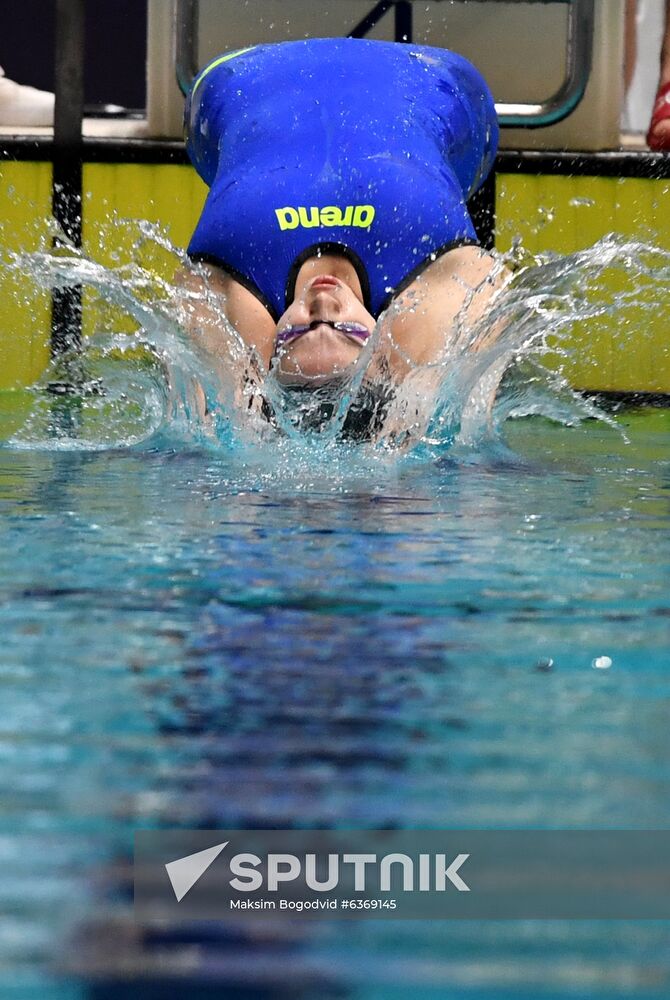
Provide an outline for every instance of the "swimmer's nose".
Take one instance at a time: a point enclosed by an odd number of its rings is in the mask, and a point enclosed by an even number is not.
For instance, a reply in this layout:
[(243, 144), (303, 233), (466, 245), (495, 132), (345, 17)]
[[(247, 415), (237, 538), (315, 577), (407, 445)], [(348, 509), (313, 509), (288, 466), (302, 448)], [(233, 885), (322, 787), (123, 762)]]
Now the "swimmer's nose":
[(309, 304), (309, 315), (312, 320), (316, 319), (331, 320), (336, 318), (340, 315), (342, 307), (338, 297), (332, 294), (332, 289), (330, 290), (325, 286), (314, 290), (314, 292)]

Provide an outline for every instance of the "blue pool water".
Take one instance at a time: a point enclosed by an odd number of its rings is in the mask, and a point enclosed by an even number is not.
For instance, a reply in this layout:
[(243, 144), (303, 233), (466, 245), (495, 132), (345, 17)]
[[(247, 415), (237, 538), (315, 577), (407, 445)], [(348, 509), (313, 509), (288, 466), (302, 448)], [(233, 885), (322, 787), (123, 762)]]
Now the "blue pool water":
[[(451, 356), (435, 418), (417, 446), (342, 445), (327, 431), (308, 440), (288, 422), (283, 433), (245, 432), (222, 403), (212, 426), (203, 426), (192, 408), (191, 383), (208, 377), (172, 322), (144, 272), (107, 271), (85, 258), (55, 262), (48, 252), (16, 257), (9, 264), (49, 288), (57, 280), (84, 282), (143, 324), (136, 337), (101, 332), (86, 347), (87, 392), (61, 398), (43, 388), (0, 400), (0, 978), (3, 1000), (343, 997), (359, 1000), (474, 1000), (665, 997), (670, 993), (670, 940), (666, 923), (585, 921), (284, 923), (278, 926), (140, 926), (132, 917), (132, 834), (146, 827), (670, 828), (668, 709), (670, 705), (670, 409), (622, 410), (609, 419), (533, 364), (534, 351), (548, 342), (560, 356), (562, 335), (575, 320), (612, 323), (631, 342), (645, 331), (632, 323), (639, 287), (666, 294), (670, 257), (652, 248), (607, 240), (591, 250), (523, 270), (500, 309), (513, 320), (486, 365)], [(633, 284), (616, 299), (599, 280), (607, 266)], [(492, 394), (505, 366), (509, 370), (492, 411)]]
[(379, 922), (286, 924), (281, 935), (237, 928), (149, 928), (133, 925), (129, 870), (133, 829), (157, 826), (248, 826), (670, 828), (668, 733), (670, 620), (670, 410), (620, 412), (614, 426), (593, 420), (568, 428), (534, 417), (506, 422), (506, 451), (423, 459), (342, 449), (245, 455), (153, 437), (134, 448), (82, 451), (6, 448), (0, 451), (0, 803), (0, 976), (3, 996), (12, 1000), (147, 997), (350, 997), (356, 1000), (551, 998), (667, 997), (670, 990), (670, 940), (666, 923), (588, 922)]

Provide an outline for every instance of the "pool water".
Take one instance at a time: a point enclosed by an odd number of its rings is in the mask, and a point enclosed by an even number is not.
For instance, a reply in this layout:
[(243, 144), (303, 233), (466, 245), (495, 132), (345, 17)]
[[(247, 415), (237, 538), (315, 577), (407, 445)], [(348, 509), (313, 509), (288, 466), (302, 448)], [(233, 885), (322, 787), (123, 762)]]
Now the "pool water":
[[(665, 924), (645, 922), (333, 922), (192, 926), (139, 925), (132, 916), (132, 840), (135, 829), (162, 827), (670, 828), (668, 729), (670, 622), (670, 409), (622, 410), (607, 417), (535, 362), (540, 349), (568, 358), (565, 337), (575, 322), (614, 325), (613, 349), (628, 350), (644, 332), (644, 311), (665, 304), (670, 255), (656, 248), (609, 238), (578, 254), (526, 262), (495, 308), (506, 330), (490, 351), (449, 354), (432, 421), (409, 442), (341, 443), (336, 418), (309, 436), (280, 405), (280, 431), (242, 425), (176, 323), (176, 290), (136, 264), (107, 269), (83, 252), (8, 255), (6, 273), (28, 274), (43, 288), (83, 283), (109, 313), (88, 342), (73, 394), (53, 395), (47, 384), (68, 384), (73, 368), (58, 363), (33, 390), (0, 398), (0, 832), (0, 978), (3, 1000), (350, 997), (354, 1000), (501, 1000), (508, 997), (666, 997), (670, 991), (670, 941)], [(213, 418), (203, 422), (193, 398), (194, 382), (205, 391)], [(134, 318), (137, 334), (116, 333), (118, 309)]]
[(500, 1000), (515, 997), (570, 998), (667, 997), (670, 993), (670, 938), (666, 924), (646, 922), (287, 922), (281, 933), (237, 927), (139, 927), (133, 924), (130, 863), (133, 830), (148, 827), (279, 827), (670, 828), (670, 656), (670, 411), (647, 409), (567, 427), (537, 416), (506, 420), (504, 448), (429, 456), (341, 447), (236, 452), (153, 435), (134, 446), (94, 450), (0, 449), (0, 859), (0, 976), (3, 998), (48, 1000), (191, 997), (350, 997), (359, 1000)]

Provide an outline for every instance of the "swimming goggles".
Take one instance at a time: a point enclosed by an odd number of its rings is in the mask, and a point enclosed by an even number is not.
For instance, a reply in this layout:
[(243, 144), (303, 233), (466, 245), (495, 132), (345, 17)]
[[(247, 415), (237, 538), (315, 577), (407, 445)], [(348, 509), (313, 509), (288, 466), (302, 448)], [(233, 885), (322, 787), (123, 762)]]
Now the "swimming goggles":
[(276, 346), (285, 346), (306, 333), (324, 324), (354, 340), (365, 343), (370, 335), (370, 330), (362, 324), (353, 322), (341, 321), (315, 320), (308, 324), (292, 325), (286, 327), (276, 334)]

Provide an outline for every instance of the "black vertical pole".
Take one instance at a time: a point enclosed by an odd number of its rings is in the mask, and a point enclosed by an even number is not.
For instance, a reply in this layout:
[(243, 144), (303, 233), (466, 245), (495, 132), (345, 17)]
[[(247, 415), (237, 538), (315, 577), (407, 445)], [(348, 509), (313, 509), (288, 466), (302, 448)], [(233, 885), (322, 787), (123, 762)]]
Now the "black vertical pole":
[[(56, 0), (55, 83), (54, 141), (53, 150), (52, 213), (68, 241), (75, 246), (81, 246), (83, 77), (84, 61), (84, 16), (85, 0)], [(81, 287), (77, 285), (52, 290), (51, 352), (54, 357), (81, 346)], [(62, 239), (54, 237), (54, 247), (65, 245)]]
[(412, 43), (412, 4), (411, 0), (396, 0), (395, 9), (395, 41)]
[(478, 238), (482, 247), (487, 250), (492, 250), (495, 246), (496, 208), (496, 169), (494, 165), (488, 177), (474, 195), (469, 200), (468, 207)]

